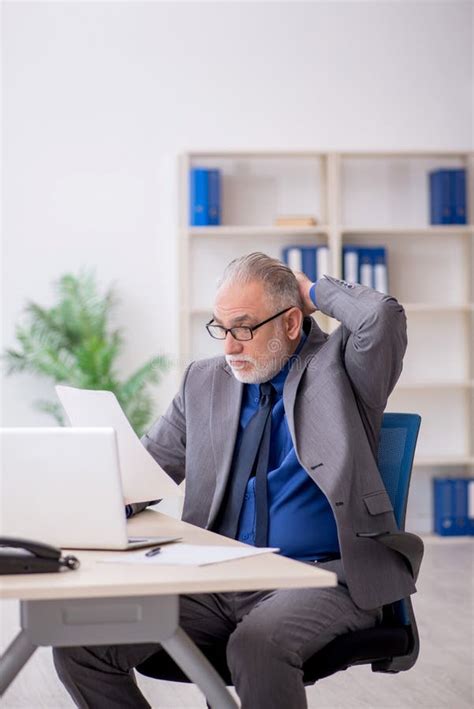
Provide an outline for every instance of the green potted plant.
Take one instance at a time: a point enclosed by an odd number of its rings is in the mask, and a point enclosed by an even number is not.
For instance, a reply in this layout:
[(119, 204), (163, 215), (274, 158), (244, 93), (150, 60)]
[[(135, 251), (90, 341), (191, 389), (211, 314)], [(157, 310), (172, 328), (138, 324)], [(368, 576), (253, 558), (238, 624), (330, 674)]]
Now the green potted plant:
[[(124, 381), (119, 380), (115, 363), (123, 348), (123, 338), (121, 330), (111, 328), (109, 323), (110, 315), (117, 302), (113, 287), (101, 295), (94, 272), (83, 270), (77, 275), (65, 274), (55, 283), (56, 301), (52, 307), (46, 308), (34, 302), (26, 303), (24, 321), (16, 327), (17, 349), (6, 349), (2, 357), (8, 375), (19, 372), (30, 372), (50, 379), (54, 382), (87, 389), (113, 391), (137, 435), (142, 435), (149, 424), (153, 413), (149, 385), (158, 383), (162, 373), (168, 369), (168, 359), (162, 355), (153, 357)], [(59, 424), (64, 425), (63, 412), (60, 404), (49, 400), (37, 400), (34, 404), (36, 408), (53, 416)]]

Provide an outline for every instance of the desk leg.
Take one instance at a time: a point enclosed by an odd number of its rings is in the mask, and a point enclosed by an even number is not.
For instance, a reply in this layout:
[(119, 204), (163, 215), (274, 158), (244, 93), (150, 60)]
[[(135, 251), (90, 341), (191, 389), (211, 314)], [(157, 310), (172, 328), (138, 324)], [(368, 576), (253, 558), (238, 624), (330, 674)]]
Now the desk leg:
[(0, 658), (0, 696), (2, 696), (13, 680), (35, 651), (37, 646), (31, 643), (25, 630), (21, 630)]
[(173, 636), (160, 642), (161, 644), (172, 658), (185, 673), (192, 682), (198, 686), (205, 696), (210, 706), (214, 709), (238, 709), (238, 706), (224, 684), (220, 676), (185, 632), (182, 628), (178, 627)]
[(179, 626), (179, 596), (147, 596), (86, 599), (67, 599), (28, 601), (21, 601), (21, 625), (23, 629), (5, 653), (0, 665), (0, 691), (4, 691), (38, 646), (56, 646), (95, 645), (151, 642), (160, 643), (183, 670), (190, 680), (198, 686), (213, 709), (237, 709), (237, 705), (220, 676), (198, 648)]

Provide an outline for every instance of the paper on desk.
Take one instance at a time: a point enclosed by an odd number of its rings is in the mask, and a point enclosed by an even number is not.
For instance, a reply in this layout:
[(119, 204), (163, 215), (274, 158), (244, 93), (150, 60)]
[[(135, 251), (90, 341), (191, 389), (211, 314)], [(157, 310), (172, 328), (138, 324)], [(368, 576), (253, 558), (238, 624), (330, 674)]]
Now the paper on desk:
[(182, 492), (176, 484), (157, 463), (141, 443), (130, 424), (113, 392), (80, 389), (61, 385), (57, 385), (55, 389), (72, 425), (82, 427), (112, 427), (116, 430), (123, 491), (125, 503), (142, 502), (173, 496), (182, 496)]
[(156, 565), (166, 565), (201, 566), (278, 551), (278, 548), (269, 548), (242, 546), (226, 546), (196, 545), (177, 543), (176, 544), (164, 546), (159, 553), (150, 557), (146, 557), (146, 551), (121, 553), (117, 552), (113, 556), (98, 560), (98, 563), (122, 563)]

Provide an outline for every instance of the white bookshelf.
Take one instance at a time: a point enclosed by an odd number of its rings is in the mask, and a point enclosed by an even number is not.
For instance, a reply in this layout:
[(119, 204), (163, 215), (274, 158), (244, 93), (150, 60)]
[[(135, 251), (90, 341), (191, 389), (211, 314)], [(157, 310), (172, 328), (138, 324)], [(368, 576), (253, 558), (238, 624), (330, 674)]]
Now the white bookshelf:
[[(183, 366), (192, 359), (221, 353), (221, 344), (209, 338), (203, 327), (211, 315), (216, 282), (227, 262), (238, 256), (258, 249), (279, 258), (284, 246), (328, 244), (330, 251), (330, 275), (342, 277), (342, 247), (347, 244), (386, 246), (388, 255), (389, 291), (403, 303), (407, 314), (409, 345), (401, 377), (386, 410), (419, 412), (423, 419), (414, 465), (445, 469), (446, 475), (474, 471), (474, 153), (469, 151), (431, 152), (327, 152), (309, 151), (200, 151), (187, 153), (180, 158), (180, 223), (179, 232), (180, 318), (180, 360)], [(469, 225), (429, 225), (428, 172), (439, 167), (467, 167), (469, 194)], [(189, 171), (192, 166), (219, 167), (222, 175), (222, 226), (189, 227)], [(302, 214), (317, 217), (317, 226), (295, 228), (274, 226), (275, 217), (285, 214)], [(339, 323), (319, 314), (315, 317), (324, 330), (332, 331)]]

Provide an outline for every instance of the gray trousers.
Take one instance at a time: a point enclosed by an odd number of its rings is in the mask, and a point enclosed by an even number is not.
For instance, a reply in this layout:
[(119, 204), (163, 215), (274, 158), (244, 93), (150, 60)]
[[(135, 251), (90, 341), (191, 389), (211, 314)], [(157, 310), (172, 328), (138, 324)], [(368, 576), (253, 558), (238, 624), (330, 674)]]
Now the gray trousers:
[[(192, 595), (180, 597), (180, 625), (198, 646), (213, 645), (216, 641), (227, 642), (227, 660), (235, 687), (243, 709), (303, 709), (307, 707), (302, 668), (304, 661), (339, 635), (351, 631), (373, 627), (382, 619), (382, 609), (361, 610), (353, 602), (344, 582), (341, 561), (331, 561), (319, 566), (338, 572), (338, 587)], [(111, 646), (65, 647), (53, 649), (55, 665), (59, 676), (77, 706), (83, 709), (135, 709), (150, 707), (136, 684), (133, 668), (160, 649), (159, 643)]]

